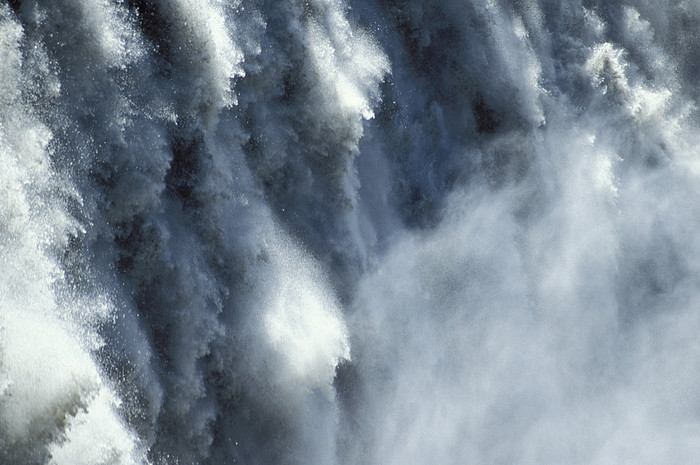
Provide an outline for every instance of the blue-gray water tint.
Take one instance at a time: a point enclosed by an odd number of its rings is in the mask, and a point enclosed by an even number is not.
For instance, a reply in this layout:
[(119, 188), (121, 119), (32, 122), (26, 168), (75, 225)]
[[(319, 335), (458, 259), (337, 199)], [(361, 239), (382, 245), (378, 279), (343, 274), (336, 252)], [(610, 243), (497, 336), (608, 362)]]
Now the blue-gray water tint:
[(697, 1), (391, 0), (10, 0), (0, 3), (0, 463), (7, 465), (202, 465), (243, 464), (368, 465), (689, 464), (700, 460), (700, 94), (700, 5)]

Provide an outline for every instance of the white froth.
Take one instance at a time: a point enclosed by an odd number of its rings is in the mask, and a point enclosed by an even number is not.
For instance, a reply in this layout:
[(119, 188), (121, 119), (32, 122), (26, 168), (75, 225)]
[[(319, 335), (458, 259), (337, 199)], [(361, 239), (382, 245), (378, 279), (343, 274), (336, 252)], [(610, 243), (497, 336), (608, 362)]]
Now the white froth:
[(328, 389), (332, 383), (336, 366), (340, 360), (349, 358), (349, 349), (345, 324), (342, 319), (339, 307), (323, 276), (310, 259), (290, 244), (282, 243), (273, 249), (271, 258), (275, 273), (270, 284), (270, 297), (265, 303), (264, 325), (269, 342), (285, 361), (285, 365), (282, 369), (288, 372), (291, 380), (308, 388)]

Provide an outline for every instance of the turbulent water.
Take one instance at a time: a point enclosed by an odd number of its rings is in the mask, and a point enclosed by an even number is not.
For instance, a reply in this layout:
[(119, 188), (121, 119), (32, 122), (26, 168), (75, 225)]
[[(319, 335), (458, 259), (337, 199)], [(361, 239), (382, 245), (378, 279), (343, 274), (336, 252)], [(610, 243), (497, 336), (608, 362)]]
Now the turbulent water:
[(4, 465), (219, 465), (223, 464), (396, 465), (690, 464), (700, 460), (700, 4), (690, 0), (0, 0), (0, 462)]

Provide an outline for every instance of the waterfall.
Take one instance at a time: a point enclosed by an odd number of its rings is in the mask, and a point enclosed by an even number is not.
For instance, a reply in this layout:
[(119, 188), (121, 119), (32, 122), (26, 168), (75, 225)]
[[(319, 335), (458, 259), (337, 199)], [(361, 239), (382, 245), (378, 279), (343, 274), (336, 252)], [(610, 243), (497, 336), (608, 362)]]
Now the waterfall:
[(700, 176), (700, 8), (695, 1), (492, 0), (0, 0), (0, 463), (10, 465), (334, 465), (517, 465), (694, 463), (700, 458)]

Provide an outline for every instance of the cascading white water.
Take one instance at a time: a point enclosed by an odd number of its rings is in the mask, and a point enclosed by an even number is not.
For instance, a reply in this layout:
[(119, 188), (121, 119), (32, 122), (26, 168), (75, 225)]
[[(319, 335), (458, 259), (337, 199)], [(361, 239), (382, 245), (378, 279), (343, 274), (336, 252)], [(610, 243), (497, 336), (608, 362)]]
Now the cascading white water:
[(700, 54), (700, 8), (696, 2), (495, 0), (9, 0), (0, 6), (0, 463), (65, 465), (314, 464), (531, 464), (692, 463), (700, 459), (700, 310), (700, 116), (697, 109)]

